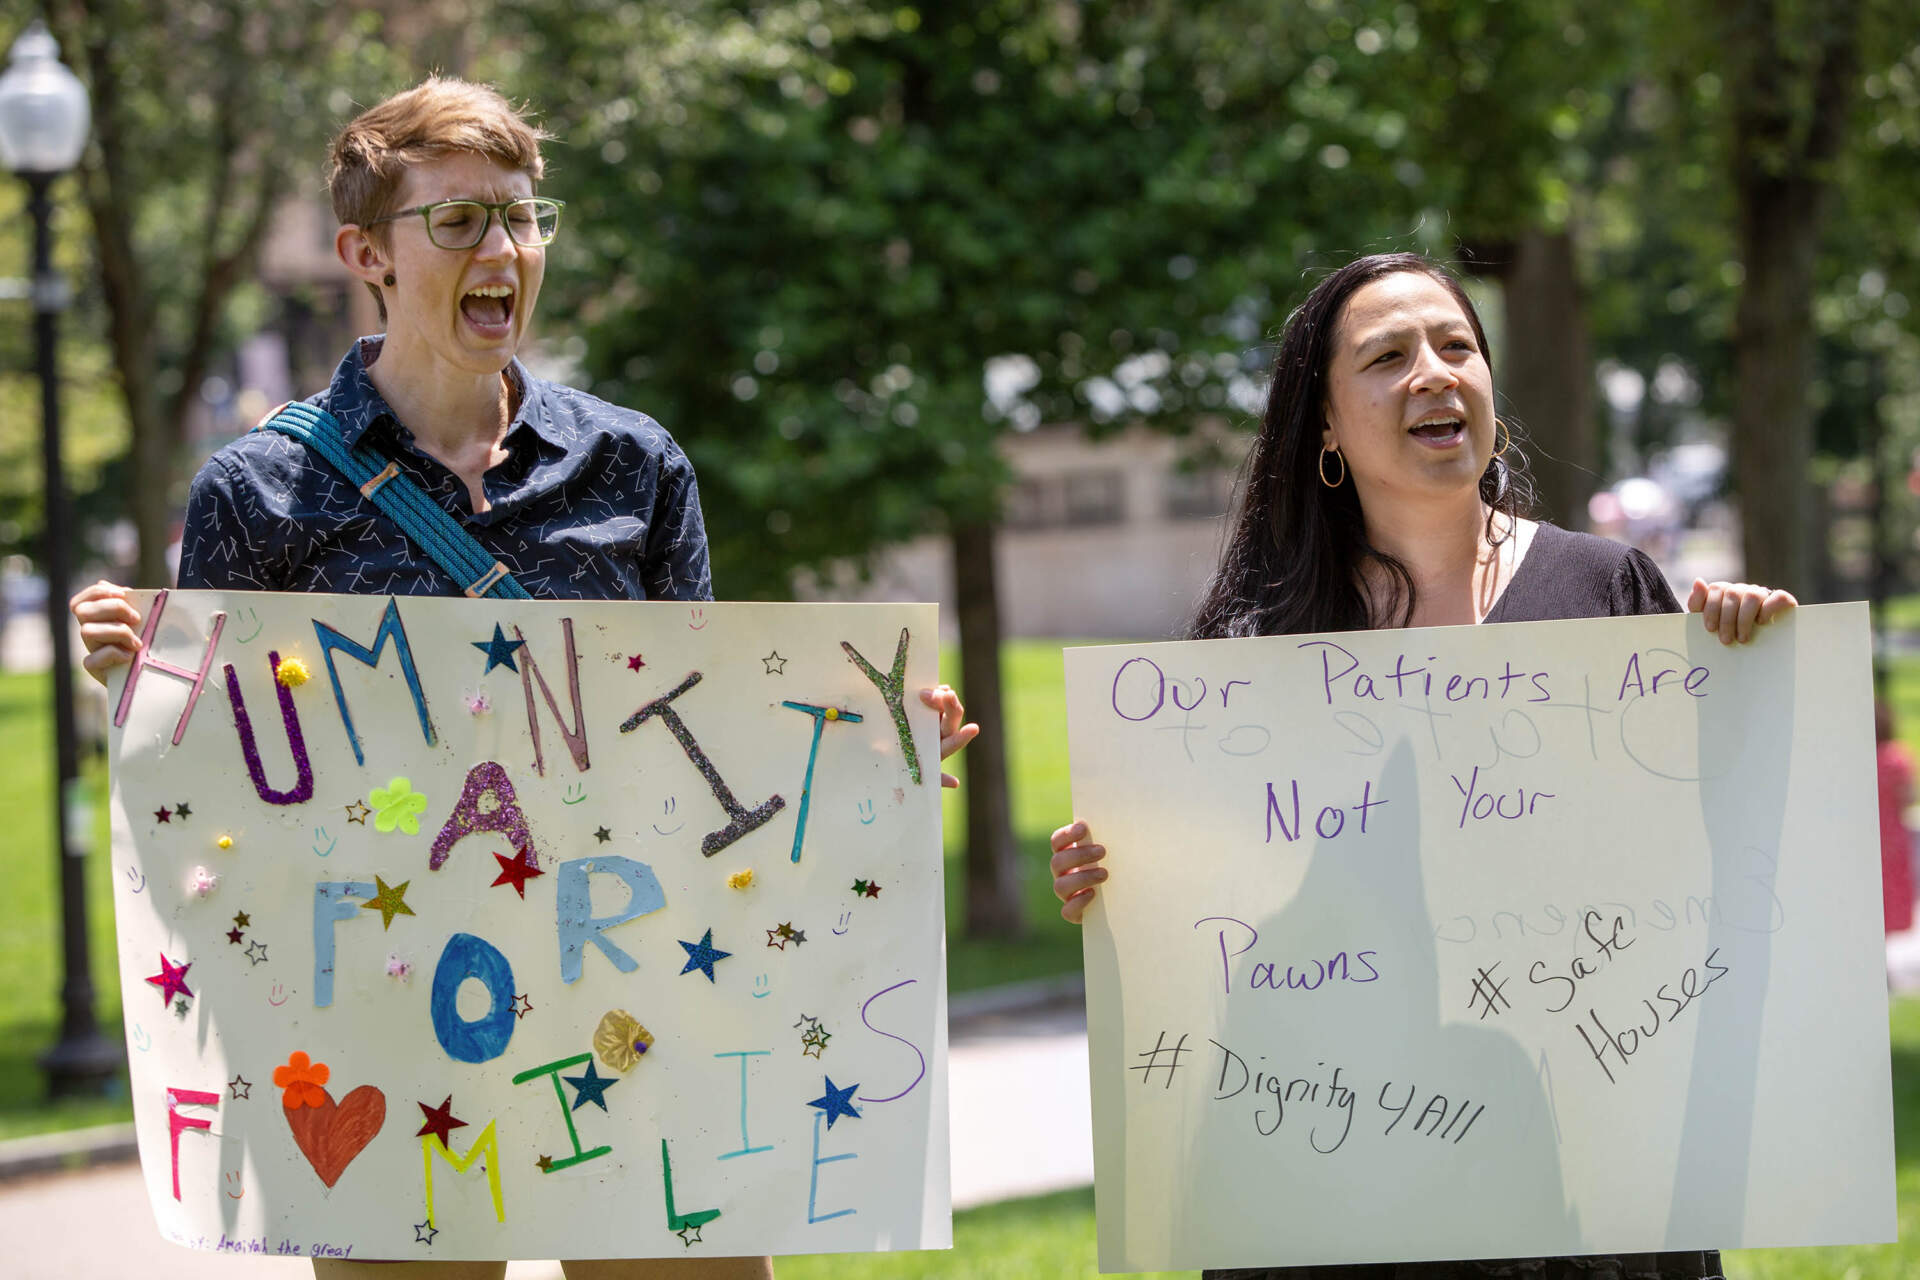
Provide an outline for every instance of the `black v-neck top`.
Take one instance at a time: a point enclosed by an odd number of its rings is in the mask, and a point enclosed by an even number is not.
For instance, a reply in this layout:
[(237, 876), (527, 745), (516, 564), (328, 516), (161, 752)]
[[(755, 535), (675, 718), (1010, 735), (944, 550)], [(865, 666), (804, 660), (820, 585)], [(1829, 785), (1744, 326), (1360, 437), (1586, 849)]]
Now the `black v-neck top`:
[[(1483, 622), (1517, 622), (1677, 613), (1682, 609), (1661, 571), (1645, 553), (1617, 542), (1540, 523), (1513, 577)], [(1489, 1280), (1495, 1276), (1509, 1280), (1724, 1280), (1721, 1260), (1717, 1250), (1555, 1258), (1513, 1258), (1486, 1260), (1208, 1270), (1205, 1280)]]
[(1644, 552), (1613, 541), (1540, 523), (1513, 577), (1483, 622), (1492, 623), (1628, 616), (1681, 612), (1681, 607), (1661, 571)]

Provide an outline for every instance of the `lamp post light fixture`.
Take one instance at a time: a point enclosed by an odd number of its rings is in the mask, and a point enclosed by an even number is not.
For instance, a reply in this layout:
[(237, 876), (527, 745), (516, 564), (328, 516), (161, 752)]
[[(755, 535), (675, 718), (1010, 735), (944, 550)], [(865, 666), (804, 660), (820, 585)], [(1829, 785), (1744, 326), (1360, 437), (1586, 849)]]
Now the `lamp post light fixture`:
[(61, 889), (64, 972), (60, 1039), (41, 1062), (52, 1096), (97, 1092), (122, 1065), (125, 1050), (101, 1035), (95, 1016), (83, 875), (87, 843), (79, 779), (69, 632), (64, 607), (70, 588), (71, 514), (62, 471), (58, 409), (56, 318), (70, 298), (66, 283), (52, 267), (50, 190), (54, 180), (77, 165), (89, 134), (90, 110), (84, 85), (59, 60), (58, 44), (41, 21), (34, 21), (14, 42), (0, 84), (0, 163), (26, 181), (34, 230), (34, 254), (31, 292), (43, 410), (44, 521), (43, 564), (47, 580), (56, 738), (56, 851)]

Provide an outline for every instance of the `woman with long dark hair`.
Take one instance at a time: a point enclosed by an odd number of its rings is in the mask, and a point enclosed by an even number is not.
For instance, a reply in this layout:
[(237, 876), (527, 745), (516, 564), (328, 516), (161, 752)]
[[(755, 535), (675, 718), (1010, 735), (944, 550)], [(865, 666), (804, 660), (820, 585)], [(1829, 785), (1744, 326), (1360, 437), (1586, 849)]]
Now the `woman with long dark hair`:
[[(1637, 549), (1527, 519), (1531, 493), (1525, 463), (1494, 407), (1490, 352), (1479, 316), (1456, 279), (1420, 254), (1395, 253), (1363, 257), (1323, 278), (1284, 325), (1261, 429), (1247, 458), (1238, 504), (1221, 561), (1186, 631), (1190, 639), (1653, 614), (1682, 608), (1655, 564)], [(1259, 1269), (1207, 1273), (1222, 1280), (1451, 1280), (1492, 1275), (1551, 1280), (1706, 1280), (1722, 1275), (1716, 1251), (1634, 1256)], [(1723, 643), (1748, 642), (1760, 626), (1796, 604), (1791, 594), (1752, 585), (1695, 580), (1687, 605)], [(1066, 919), (1078, 924), (1109, 871), (1086, 823), (1077, 820), (1052, 834), (1054, 887)]]

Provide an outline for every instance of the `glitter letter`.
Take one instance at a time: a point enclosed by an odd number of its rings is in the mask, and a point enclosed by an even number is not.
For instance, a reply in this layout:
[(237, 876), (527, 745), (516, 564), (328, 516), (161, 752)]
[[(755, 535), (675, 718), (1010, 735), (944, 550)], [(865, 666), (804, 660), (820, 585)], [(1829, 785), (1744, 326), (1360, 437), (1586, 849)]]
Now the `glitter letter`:
[(674, 709), (672, 703), (700, 682), (702, 674), (696, 670), (670, 692), (642, 706), (621, 725), (620, 733), (631, 732), (650, 719), (658, 717), (665, 723), (691, 761), (706, 780), (718, 801), (733, 820), (702, 838), (702, 851), (709, 859), (735, 841), (763, 825), (786, 804), (778, 793), (751, 811), (741, 805)]
[[(269, 787), (257, 743), (234, 666), (228, 663), (224, 669), (226, 684), (241, 749), (255, 790), (263, 800), (276, 805), (290, 805), (310, 800), (314, 792), (314, 778), (291, 689), (276, 678), (273, 682), (297, 773), (296, 785), (291, 790), (281, 791)], [(270, 670), (277, 675), (280, 657), (277, 652), (269, 651)]]
[(910, 638), (908, 629), (902, 628), (890, 674), (883, 675), (848, 642), (842, 641), (843, 650), (877, 688), (892, 717), (911, 779), (916, 785), (922, 782), (921, 769), (903, 702), (905, 672)]
[[(531, 837), (530, 826), (517, 801), (517, 795), (503, 767), (496, 762), (481, 762), (469, 770), (460, 796), (452, 813), (430, 846), (429, 869), (438, 871), (446, 861), (454, 844), (466, 836), (483, 831), (504, 834), (517, 857), (537, 870), (537, 858)], [(495, 806), (489, 811), (481, 809), (481, 802), (491, 796)]]

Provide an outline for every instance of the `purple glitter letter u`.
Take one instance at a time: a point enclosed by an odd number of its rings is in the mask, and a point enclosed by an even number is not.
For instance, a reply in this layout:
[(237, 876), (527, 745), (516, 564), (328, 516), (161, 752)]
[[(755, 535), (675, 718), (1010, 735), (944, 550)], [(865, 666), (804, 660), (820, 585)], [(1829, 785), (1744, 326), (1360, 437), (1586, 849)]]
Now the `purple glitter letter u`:
[(280, 654), (269, 651), (270, 669), (275, 675), (274, 685), (297, 773), (296, 786), (288, 791), (275, 790), (268, 785), (257, 742), (234, 666), (228, 663), (224, 668), (226, 685), (242, 752), (253, 784), (260, 797), (271, 804), (288, 805), (310, 801), (314, 792), (314, 778), (291, 689), (277, 679)]

